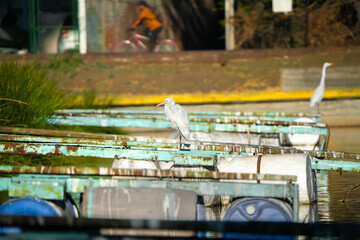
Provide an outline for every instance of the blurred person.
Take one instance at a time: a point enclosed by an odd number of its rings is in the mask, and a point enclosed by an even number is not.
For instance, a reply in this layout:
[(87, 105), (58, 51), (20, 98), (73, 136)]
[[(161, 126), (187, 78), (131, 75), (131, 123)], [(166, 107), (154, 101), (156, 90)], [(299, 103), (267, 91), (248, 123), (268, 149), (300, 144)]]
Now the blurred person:
[(150, 51), (151, 53), (154, 49), (156, 44), (157, 38), (162, 29), (162, 24), (158, 19), (156, 15), (145, 1), (140, 1), (137, 5), (139, 10), (141, 11), (140, 15), (130, 27), (130, 29), (134, 30), (137, 26), (143, 22), (146, 26), (147, 28), (145, 32), (145, 34), (150, 40)]

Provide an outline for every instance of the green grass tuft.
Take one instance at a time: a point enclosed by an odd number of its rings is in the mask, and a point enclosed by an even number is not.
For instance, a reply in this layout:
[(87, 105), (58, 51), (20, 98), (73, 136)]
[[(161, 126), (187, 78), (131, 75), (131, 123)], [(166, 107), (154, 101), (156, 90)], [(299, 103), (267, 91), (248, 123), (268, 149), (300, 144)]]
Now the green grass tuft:
[[(0, 62), (0, 126), (42, 128), (69, 131), (114, 134), (128, 134), (120, 128), (110, 127), (73, 126), (47, 125), (46, 121), (57, 109), (73, 107), (76, 99), (81, 96), (82, 101), (77, 103), (77, 107), (84, 108), (96, 108), (97, 92), (91, 88), (77, 95), (70, 91), (65, 92), (60, 84), (63, 79), (59, 79), (60, 73), (65, 73), (65, 75), (76, 76), (78, 68), (83, 66), (81, 58), (77, 55), (73, 54), (64, 54), (66, 55), (52, 57), (48, 62), (44, 63), (38, 60), (23, 64), (19, 60), (5, 59)], [(61, 166), (106, 166), (111, 167), (112, 159), (59, 156), (41, 156), (0, 154), (0, 165)], [(103, 100), (106, 106), (110, 106), (112, 102), (112, 98)]]
[(68, 53), (69, 54), (60, 55), (51, 57), (47, 65), (48, 68), (52, 70), (55, 70), (64, 72), (66, 72), (64, 73), (73, 71), (77, 67), (82, 64), (82, 60), (80, 56), (78, 54)]
[(52, 115), (55, 111), (63, 106), (65, 102), (64, 94), (57, 83), (57, 82), (52, 79), (48, 79), (47, 72), (43, 68), (39, 68), (37, 64), (21, 64), (16, 60), (8, 60), (0, 62), (0, 126), (44, 127), (46, 119)]

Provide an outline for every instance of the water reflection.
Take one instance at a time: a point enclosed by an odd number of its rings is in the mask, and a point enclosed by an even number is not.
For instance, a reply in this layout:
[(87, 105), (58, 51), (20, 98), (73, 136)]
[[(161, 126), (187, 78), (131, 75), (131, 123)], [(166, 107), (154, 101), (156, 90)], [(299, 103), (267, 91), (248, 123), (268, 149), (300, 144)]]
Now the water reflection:
[(341, 174), (337, 172), (329, 172), (328, 176), (329, 178), (329, 185), (330, 199), (329, 206), (331, 218), (332, 221), (349, 222), (360, 222), (360, 189), (356, 189), (347, 199), (345, 203), (342, 201), (348, 191), (356, 185), (360, 183), (360, 174), (352, 172), (345, 172)]
[(334, 127), (330, 128), (330, 139), (328, 147), (328, 150), (334, 151), (338, 151), (353, 152), (360, 153), (360, 127)]
[[(319, 220), (322, 221), (351, 222), (360, 222), (360, 188), (355, 190), (348, 198), (345, 203), (342, 201), (345, 197), (348, 191), (356, 185), (360, 183), (360, 174), (353, 172), (333, 172), (321, 171), (318, 175), (318, 194)], [(337, 151), (356, 152), (360, 152), (360, 127), (348, 127), (344, 128), (331, 128), (331, 135), (328, 150)]]
[(328, 172), (326, 171), (322, 171), (318, 173), (317, 174), (317, 180), (318, 200), (318, 212), (319, 216), (318, 217), (319, 221), (331, 221), (331, 219), (329, 205), (330, 199), (329, 201), (330, 195), (329, 197), (328, 182)]

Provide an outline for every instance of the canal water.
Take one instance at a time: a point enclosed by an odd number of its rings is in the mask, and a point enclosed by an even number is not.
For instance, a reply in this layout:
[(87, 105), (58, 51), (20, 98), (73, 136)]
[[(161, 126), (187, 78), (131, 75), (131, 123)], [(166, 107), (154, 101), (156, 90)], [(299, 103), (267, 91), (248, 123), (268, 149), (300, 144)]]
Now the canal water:
[[(358, 184), (360, 184), (360, 173), (348, 172), (326, 172), (324, 173), (319, 173), (320, 178), (328, 178), (328, 186), (323, 185), (319, 187), (318, 191), (319, 197), (318, 208), (319, 206), (319, 221), (355, 222), (360, 222), (360, 187), (350, 194), (345, 202), (342, 202), (348, 191)], [(330, 140), (328, 150), (335, 151), (343, 151), (360, 153), (360, 127), (332, 127), (330, 130)]]

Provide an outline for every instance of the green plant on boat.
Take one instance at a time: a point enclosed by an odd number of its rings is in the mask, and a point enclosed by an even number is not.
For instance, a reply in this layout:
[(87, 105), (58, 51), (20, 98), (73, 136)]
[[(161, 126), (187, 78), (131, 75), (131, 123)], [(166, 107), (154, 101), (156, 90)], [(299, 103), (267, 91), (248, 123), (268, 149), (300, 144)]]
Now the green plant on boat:
[(80, 126), (60, 125), (46, 125), (46, 129), (53, 130), (69, 131), (74, 132), (86, 132), (90, 133), (107, 134), (127, 135), (129, 133), (128, 132), (118, 127), (108, 127), (88, 126)]
[(28, 166), (65, 166), (88, 167), (111, 167), (113, 159), (106, 158), (90, 157), (76, 157), (57, 155), (46, 156), (28, 155), (19, 155), (5, 154), (1, 154), (0, 159), (1, 165), (6, 165), (17, 166), (21, 165)]

